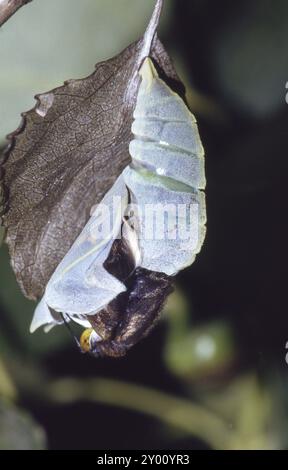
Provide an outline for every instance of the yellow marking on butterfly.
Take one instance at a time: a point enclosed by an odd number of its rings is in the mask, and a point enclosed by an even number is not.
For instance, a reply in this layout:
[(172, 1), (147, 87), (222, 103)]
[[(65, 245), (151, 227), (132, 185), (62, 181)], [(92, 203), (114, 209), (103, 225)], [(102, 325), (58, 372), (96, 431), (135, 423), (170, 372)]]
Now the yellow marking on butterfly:
[(88, 328), (83, 331), (80, 338), (80, 343), (81, 347), (84, 352), (90, 352), (91, 348), (90, 343), (90, 338), (93, 331), (93, 329), (92, 328)]

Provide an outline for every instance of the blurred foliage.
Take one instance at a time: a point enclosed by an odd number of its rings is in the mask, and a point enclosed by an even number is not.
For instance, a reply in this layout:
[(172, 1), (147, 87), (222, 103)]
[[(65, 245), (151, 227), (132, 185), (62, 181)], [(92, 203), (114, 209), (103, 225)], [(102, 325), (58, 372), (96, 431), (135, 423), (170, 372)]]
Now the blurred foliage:
[(272, 2), (268, 0), (255, 0), (248, 3), (234, 5), (229, 7), (229, 20), (223, 28), (219, 29), (212, 47), (214, 66), (217, 73), (215, 78), (226, 100), (231, 104), (250, 114), (261, 118), (274, 113), (280, 108), (284, 108), (283, 91), (287, 78), (288, 59), (285, 52), (288, 39), (288, 5), (286, 0), (277, 0), (277, 8), (272, 8)]
[[(205, 244), (194, 265), (178, 277), (178, 288), (166, 307), (163, 321), (153, 333), (121, 360), (96, 360), (79, 354), (66, 329), (57, 328), (47, 335), (40, 331), (31, 336), (28, 330), (35, 304), (24, 299), (13, 275), (5, 245), (0, 250), (0, 448), (45, 448), (44, 428), (50, 448), (184, 448), (274, 449), (288, 447), (287, 366), (285, 362), (285, 344), (288, 339), (286, 286), (288, 261), (285, 248), (288, 235), (286, 217), (287, 133), (288, 119), (285, 97), (287, 76), (287, 1), (243, 1), (237, 4), (224, 0), (167, 0), (159, 34), (172, 55), (187, 89), (187, 100), (197, 115), (201, 134), (206, 149), (208, 229)], [(1, 60), (0, 89), (0, 141), (19, 124), (19, 113), (34, 106), (33, 94), (49, 90), (69, 78), (79, 78), (92, 72), (94, 64), (115, 54), (141, 35), (155, 0), (82, 0), (36, 0), (20, 11), (1, 29), (0, 56)]]
[[(5, 67), (1, 67), (0, 82), (0, 142), (4, 139), (5, 135), (18, 127), (20, 120), (20, 113), (33, 107), (35, 103), (32, 96), (61, 85), (66, 80), (72, 78), (80, 78), (93, 72), (95, 63), (117, 54), (125, 47), (140, 37), (144, 31), (154, 5), (154, 0), (123, 0), (115, 2), (115, 0), (50, 0), (36, 0), (27, 7), (22, 9), (9, 21), (1, 29), (0, 54), (1, 64), (5, 63)], [(165, 16), (161, 24), (162, 29), (167, 23), (171, 1), (167, 0), (165, 8)]]
[(178, 375), (186, 381), (194, 381), (207, 379), (212, 375), (213, 377), (224, 372), (232, 366), (236, 355), (236, 349), (233, 339), (231, 330), (227, 324), (223, 322), (206, 323), (205, 325), (193, 327), (193, 322), (191, 322), (191, 313), (187, 304), (178, 291), (177, 293), (171, 296), (165, 309), (168, 314), (169, 330), (168, 330), (166, 347), (164, 351), (164, 359), (167, 366), (175, 375)]
[(29, 332), (29, 328), (35, 306), (35, 302), (27, 300), (23, 295), (18, 285), (11, 267), (9, 261), (8, 251), (6, 246), (0, 247), (0, 299), (3, 310), (0, 321), (1, 328), (0, 335), (1, 346), (8, 342), (6, 337), (2, 338), (5, 325), (8, 332), (11, 331), (11, 335), (8, 339), (9, 344), (13, 349), (22, 351), (28, 354), (34, 354), (38, 355), (55, 349), (61, 347), (72, 340), (66, 330), (57, 328), (48, 335), (42, 332), (36, 332), (32, 337)]
[(46, 446), (46, 440), (44, 432), (27, 413), (0, 400), (0, 450), (43, 450)]
[(15, 400), (17, 397), (17, 392), (15, 386), (9, 373), (6, 368), (5, 364), (1, 361), (1, 357), (0, 360), (0, 398), (5, 398), (11, 401)]
[(232, 437), (230, 446), (234, 449), (245, 449), (250, 450), (257, 449), (261, 450), (276, 449), (280, 447), (281, 439), (279, 424), (281, 417), (277, 412), (278, 411), (273, 404), (273, 393), (271, 389), (259, 381), (255, 374), (242, 374), (230, 383), (226, 384), (225, 388), (221, 388), (217, 390), (209, 391), (201, 395), (202, 400), (210, 409), (215, 410), (230, 421), (232, 431), (236, 428), (242, 440)]

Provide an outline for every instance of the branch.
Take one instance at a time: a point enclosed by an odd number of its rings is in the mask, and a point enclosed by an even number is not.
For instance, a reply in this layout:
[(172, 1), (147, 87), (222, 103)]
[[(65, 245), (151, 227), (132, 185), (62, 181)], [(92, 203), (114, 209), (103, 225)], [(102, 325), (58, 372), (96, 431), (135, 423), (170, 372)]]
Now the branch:
[(23, 6), (32, 1), (33, 0), (0, 0), (0, 27), (19, 9)]
[(177, 428), (186, 433), (199, 438), (210, 445), (214, 449), (227, 449), (231, 448), (231, 442), (240, 442), (241, 437), (231, 428), (227, 422), (209, 410), (184, 398), (179, 398), (165, 393), (141, 386), (98, 377), (97, 379), (79, 380), (71, 378), (61, 379), (45, 384), (45, 392), (41, 385), (41, 398), (45, 397), (48, 401), (62, 405), (67, 405), (72, 403), (85, 401), (99, 403), (112, 406), (120, 407), (149, 415), (169, 425)]
[(122, 408), (148, 415), (191, 436), (197, 437), (214, 449), (232, 449), (236, 446), (240, 449), (244, 448), (244, 436), (238, 429), (237, 423), (231, 428), (231, 419), (223, 417), (211, 410), (186, 398), (179, 397), (143, 386), (100, 377), (93, 379), (66, 378), (53, 380), (43, 373), (43, 369), (39, 369), (35, 364), (27, 362), (24, 368), (13, 350), (5, 362), (5, 366), (12, 379), (18, 395), (25, 401), (26, 397), (30, 399), (52, 405), (70, 405), (79, 402), (87, 402)]

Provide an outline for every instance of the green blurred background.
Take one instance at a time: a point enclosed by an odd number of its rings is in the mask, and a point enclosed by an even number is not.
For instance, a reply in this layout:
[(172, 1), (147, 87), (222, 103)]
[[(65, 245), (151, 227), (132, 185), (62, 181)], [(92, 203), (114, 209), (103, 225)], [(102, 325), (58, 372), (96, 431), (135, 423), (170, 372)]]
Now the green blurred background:
[[(162, 322), (152, 334), (121, 360), (98, 360), (79, 354), (65, 328), (57, 328), (47, 335), (41, 332), (30, 335), (28, 330), (35, 305), (23, 297), (12, 274), (5, 245), (0, 248), (0, 449), (239, 449), (282, 449), (288, 446), (288, 366), (285, 360), (288, 337), (287, 304), (287, 196), (286, 192), (288, 108), (285, 99), (288, 76), (288, 3), (284, 0), (242, 0), (239, 4), (225, 0), (166, 0), (159, 33), (187, 89), (187, 99), (197, 118), (206, 154), (208, 230), (204, 246), (194, 265), (179, 275), (176, 290), (165, 309)], [(35, 0), (9, 20), (0, 31), (0, 145), (5, 146), (5, 135), (18, 127), (20, 113), (34, 106), (33, 95), (60, 85), (65, 79), (82, 77), (92, 72), (95, 63), (115, 55), (143, 33), (154, 4), (153, 0)]]

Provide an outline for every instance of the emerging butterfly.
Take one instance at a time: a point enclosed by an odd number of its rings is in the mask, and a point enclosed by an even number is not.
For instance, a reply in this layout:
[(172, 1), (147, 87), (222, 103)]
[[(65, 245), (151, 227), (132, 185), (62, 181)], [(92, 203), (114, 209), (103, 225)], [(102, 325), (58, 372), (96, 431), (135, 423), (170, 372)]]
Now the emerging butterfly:
[(172, 291), (172, 279), (179, 271), (192, 264), (204, 241), (206, 216), (204, 194), (201, 190), (205, 188), (204, 153), (195, 119), (180, 96), (173, 92), (165, 82), (160, 79), (151, 59), (146, 57), (139, 72), (141, 78), (132, 128), (134, 138), (130, 143), (131, 164), (124, 170), (100, 204), (92, 208), (90, 219), (80, 235), (57, 268), (47, 285), (43, 298), (37, 306), (31, 326), (31, 332), (44, 325), (46, 332), (55, 325), (72, 320), (86, 327), (80, 342), (83, 351), (88, 351), (97, 356), (121, 356), (151, 330), (158, 320), (165, 300)]

